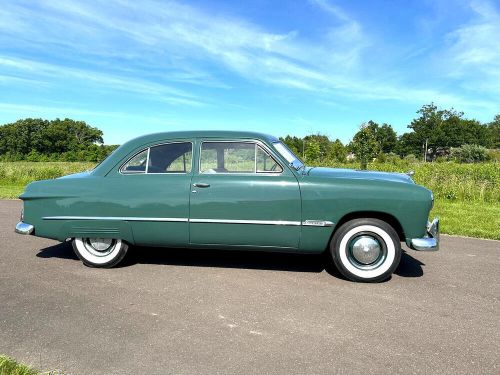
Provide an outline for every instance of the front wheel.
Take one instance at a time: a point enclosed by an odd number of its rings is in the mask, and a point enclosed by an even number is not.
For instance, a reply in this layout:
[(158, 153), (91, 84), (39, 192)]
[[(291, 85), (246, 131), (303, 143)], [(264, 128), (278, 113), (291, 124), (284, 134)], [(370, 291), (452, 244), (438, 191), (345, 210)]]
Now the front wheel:
[(330, 244), (330, 252), (334, 263), (341, 274), (350, 280), (361, 282), (378, 282), (383, 281), (389, 278), (399, 264), (401, 257), (401, 246), (399, 237), (393, 227), (382, 220), (367, 218), (365, 219), (354, 219), (343, 224), (335, 233)]
[(118, 264), (125, 256), (129, 246), (123, 241), (119, 239), (95, 238), (74, 238), (72, 242), (73, 249), (78, 257), (87, 267), (110, 268)]

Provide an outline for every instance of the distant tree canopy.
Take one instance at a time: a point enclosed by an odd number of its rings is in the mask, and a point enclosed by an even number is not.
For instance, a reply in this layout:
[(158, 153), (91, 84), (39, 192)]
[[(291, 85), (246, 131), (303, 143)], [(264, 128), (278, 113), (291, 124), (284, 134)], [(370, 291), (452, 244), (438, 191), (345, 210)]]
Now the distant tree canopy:
[[(293, 152), (308, 162), (332, 161), (345, 162), (349, 153), (354, 154), (357, 160), (361, 162), (361, 167), (365, 168), (367, 163), (375, 158), (382, 161), (388, 153), (393, 158), (398, 156), (413, 158), (423, 156), (425, 144), (434, 159), (437, 155), (436, 150), (445, 150), (444, 155), (450, 155), (451, 149), (455, 149), (452, 156), (457, 160), (481, 160), (486, 153), (486, 148), (500, 149), (500, 114), (496, 115), (491, 123), (483, 124), (476, 120), (465, 118), (463, 113), (450, 109), (439, 109), (434, 103), (423, 105), (417, 112), (418, 117), (412, 120), (408, 127), (410, 131), (398, 137), (391, 125), (386, 123), (379, 124), (371, 120), (362, 124), (350, 143), (345, 145), (338, 139), (332, 141), (324, 134), (311, 134), (302, 138), (289, 135), (281, 139)], [(0, 160), (11, 161), (17, 160), (40, 161), (101, 161), (118, 146), (103, 145), (102, 131), (82, 121), (54, 119), (50, 120), (28, 118), (0, 126)]]
[[(353, 153), (360, 163), (362, 168), (366, 167), (366, 163), (376, 157), (382, 159), (384, 154), (396, 154), (402, 157), (423, 156), (424, 149), (426, 144), (428, 153), (434, 158), (438, 155), (437, 150), (449, 155), (452, 148), (459, 148), (465, 145), (475, 145), (479, 147), (466, 147), (462, 150), (455, 150), (454, 155), (466, 153), (473, 149), (476, 153), (487, 148), (500, 149), (500, 115), (496, 115), (493, 121), (487, 124), (481, 124), (478, 120), (464, 118), (464, 114), (453, 109), (440, 109), (434, 104), (423, 105), (417, 112), (418, 117), (412, 120), (408, 127), (410, 131), (398, 137), (391, 125), (386, 123), (381, 125), (371, 120), (361, 125), (360, 129), (353, 137), (351, 142), (345, 146), (338, 140), (332, 141), (326, 136), (321, 134), (309, 135), (303, 138), (288, 136), (282, 139), (296, 155), (304, 156), (306, 161), (336, 160), (341, 162), (345, 160), (348, 152)], [(471, 157), (461, 158), (455, 160), (469, 160)]]
[(417, 112), (420, 116), (412, 121), (407, 127), (413, 131), (401, 135), (398, 151), (400, 155), (414, 154), (417, 155), (422, 153), (423, 148), (427, 142), (428, 148), (442, 148), (459, 147), (465, 144), (474, 144), (486, 147), (493, 147), (494, 143), (491, 132), (486, 125), (481, 124), (478, 120), (465, 119), (463, 112), (458, 112), (453, 109), (449, 110), (440, 110), (432, 103), (428, 105), (425, 105)]
[(0, 126), (0, 158), (4, 160), (52, 160), (83, 161), (99, 161), (109, 154), (116, 146), (103, 146), (102, 131), (89, 125), (82, 121), (77, 121), (69, 119), (60, 119), (50, 120), (28, 118), (16, 121), (16, 122)]
[(356, 133), (348, 147), (356, 156), (356, 157), (360, 162), (362, 170), (367, 169), (367, 164), (371, 161), (380, 153), (381, 149), (380, 141), (377, 136), (377, 130), (380, 128), (373, 126), (377, 124), (370, 122), (362, 125), (360, 130)]
[(488, 129), (490, 133), (491, 143), (491, 147), (496, 149), (500, 149), (500, 115), (496, 115), (494, 119), (491, 123), (488, 124)]

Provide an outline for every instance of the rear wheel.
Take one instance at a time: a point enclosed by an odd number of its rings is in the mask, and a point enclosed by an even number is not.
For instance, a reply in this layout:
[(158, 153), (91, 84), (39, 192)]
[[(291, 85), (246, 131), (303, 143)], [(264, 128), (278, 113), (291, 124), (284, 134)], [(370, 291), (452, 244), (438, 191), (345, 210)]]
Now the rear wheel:
[(128, 245), (120, 239), (94, 238), (73, 238), (72, 245), (76, 254), (83, 263), (89, 267), (110, 268), (118, 264), (125, 256), (128, 249)]
[(365, 219), (354, 219), (343, 224), (335, 233), (330, 244), (330, 252), (334, 263), (342, 275), (352, 281), (369, 282), (379, 282), (387, 279), (392, 274), (399, 264), (401, 257), (401, 246), (399, 237), (394, 228), (384, 221), (376, 219), (367, 218)]

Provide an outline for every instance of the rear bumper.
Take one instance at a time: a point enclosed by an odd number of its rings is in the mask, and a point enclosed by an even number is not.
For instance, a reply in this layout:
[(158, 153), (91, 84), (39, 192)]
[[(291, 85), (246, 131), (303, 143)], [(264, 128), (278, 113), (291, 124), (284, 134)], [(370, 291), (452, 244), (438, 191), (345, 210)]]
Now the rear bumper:
[(34, 226), (30, 224), (25, 223), (21, 221), (22, 222), (17, 223), (16, 227), (15, 228), (15, 232), (19, 234), (28, 235), (33, 234), (34, 230)]
[(427, 235), (422, 238), (417, 238), (411, 239), (410, 243), (410, 247), (415, 250), (420, 251), (437, 251), (439, 248), (439, 219), (435, 218), (432, 222), (428, 222), (427, 229)]

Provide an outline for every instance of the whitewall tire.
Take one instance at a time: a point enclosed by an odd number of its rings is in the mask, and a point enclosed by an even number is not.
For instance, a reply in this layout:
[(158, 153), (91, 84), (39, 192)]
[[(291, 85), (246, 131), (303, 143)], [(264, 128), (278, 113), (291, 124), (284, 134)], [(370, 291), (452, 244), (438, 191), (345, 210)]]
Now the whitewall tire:
[(399, 237), (394, 228), (384, 221), (377, 219), (365, 218), (367, 219), (355, 219), (347, 222), (337, 229), (330, 243), (330, 251), (333, 261), (340, 273), (348, 279), (353, 281), (368, 282), (376, 282), (383, 281), (389, 278), (399, 264), (401, 257), (401, 245)]
[(89, 238), (73, 238), (72, 245), (75, 253), (84, 264), (91, 267), (110, 268), (118, 264), (125, 256), (129, 246), (123, 241), (119, 239)]

